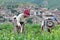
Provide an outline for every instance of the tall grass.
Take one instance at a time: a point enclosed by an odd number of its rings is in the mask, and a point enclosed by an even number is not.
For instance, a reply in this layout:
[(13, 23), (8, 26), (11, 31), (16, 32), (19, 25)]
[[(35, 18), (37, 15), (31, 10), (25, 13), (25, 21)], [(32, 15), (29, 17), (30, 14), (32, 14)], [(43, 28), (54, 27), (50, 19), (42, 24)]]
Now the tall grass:
[(25, 27), (25, 33), (21, 34), (23, 33), (18, 34), (16, 33), (15, 35), (14, 30), (13, 24), (9, 23), (3, 23), (5, 24), (0, 24), (0, 40), (60, 40), (60, 25), (56, 25), (56, 26), (52, 31), (51, 33), (47, 32), (41, 32), (41, 28), (40, 24), (26, 24)]

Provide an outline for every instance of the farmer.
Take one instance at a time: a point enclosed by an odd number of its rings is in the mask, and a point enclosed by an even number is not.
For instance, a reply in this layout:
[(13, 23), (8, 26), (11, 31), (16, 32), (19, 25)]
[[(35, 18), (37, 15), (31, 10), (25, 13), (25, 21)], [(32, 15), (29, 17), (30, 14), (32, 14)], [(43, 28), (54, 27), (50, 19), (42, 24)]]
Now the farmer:
[[(46, 31), (44, 29), (46, 28), (45, 24), (46, 26), (45, 21), (46, 19), (50, 18), (54, 21), (57, 21), (57, 23), (59, 23), (57, 19), (55, 16), (55, 14), (54, 16), (51, 12), (47, 11), (45, 12), (43, 12), (42, 15), (43, 18), (41, 28), (42, 26), (42, 32), (43, 30)], [(49, 17), (49, 15), (50, 15), (50, 16)]]
[(20, 29), (22, 33), (24, 30), (24, 25), (26, 21), (26, 20), (30, 15), (30, 10), (29, 9), (25, 9), (23, 13), (19, 14), (18, 16), (14, 16), (15, 22), (14, 20), (15, 24), (14, 22), (15, 26), (14, 29), (15, 27), (15, 32), (17, 32), (18, 30), (18, 33)]

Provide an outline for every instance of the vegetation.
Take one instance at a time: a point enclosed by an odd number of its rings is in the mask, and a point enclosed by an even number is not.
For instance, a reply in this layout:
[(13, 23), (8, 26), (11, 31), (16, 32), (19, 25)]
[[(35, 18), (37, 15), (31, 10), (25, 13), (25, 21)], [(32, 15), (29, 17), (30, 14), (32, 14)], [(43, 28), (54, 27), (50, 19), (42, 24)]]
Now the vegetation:
[(58, 8), (60, 11), (60, 4), (59, 6), (60, 0), (48, 0), (48, 7), (53, 9)]
[(41, 32), (41, 28), (39, 24), (26, 24), (25, 27), (25, 33), (22, 34), (21, 32), (20, 34), (14, 33), (14, 29), (12, 28), (14, 28), (12, 24), (13, 23), (3, 23), (5, 24), (0, 24), (0, 40), (59, 40), (60, 38), (60, 25), (58, 25), (53, 29), (51, 33), (45, 32)]
[(0, 7), (1, 5), (4, 6), (2, 5), (7, 6), (8, 10), (10, 8), (17, 8), (19, 4), (20, 5), (23, 5), (24, 3), (27, 4), (25, 3), (30, 4), (28, 3), (32, 4), (36, 4), (42, 6), (44, 4), (46, 4), (46, 3), (43, 2), (46, 1), (47, 3), (47, 5), (45, 6), (48, 8), (54, 9), (57, 8), (60, 10), (60, 0), (0, 0)]

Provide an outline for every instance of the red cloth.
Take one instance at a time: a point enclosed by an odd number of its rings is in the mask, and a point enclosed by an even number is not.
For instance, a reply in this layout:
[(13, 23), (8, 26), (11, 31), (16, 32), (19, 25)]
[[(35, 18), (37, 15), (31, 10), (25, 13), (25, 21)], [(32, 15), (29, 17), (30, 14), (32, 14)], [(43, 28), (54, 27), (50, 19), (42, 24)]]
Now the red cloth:
[(29, 15), (30, 15), (30, 10), (29, 9), (25, 9), (24, 12), (24, 14)]

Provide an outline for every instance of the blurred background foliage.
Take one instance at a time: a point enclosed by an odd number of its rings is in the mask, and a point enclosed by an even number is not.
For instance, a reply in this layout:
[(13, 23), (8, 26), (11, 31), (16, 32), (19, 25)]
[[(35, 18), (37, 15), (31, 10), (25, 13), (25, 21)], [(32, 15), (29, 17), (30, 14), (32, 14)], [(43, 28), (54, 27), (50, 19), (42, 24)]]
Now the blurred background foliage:
[(5, 6), (14, 8), (18, 6), (18, 5), (22, 5), (26, 3), (36, 4), (40, 6), (43, 5), (47, 5), (43, 7), (51, 8), (55, 9), (53, 8), (59, 8), (60, 10), (60, 6), (59, 3), (60, 5), (60, 0), (0, 0), (0, 6), (3, 5)]

